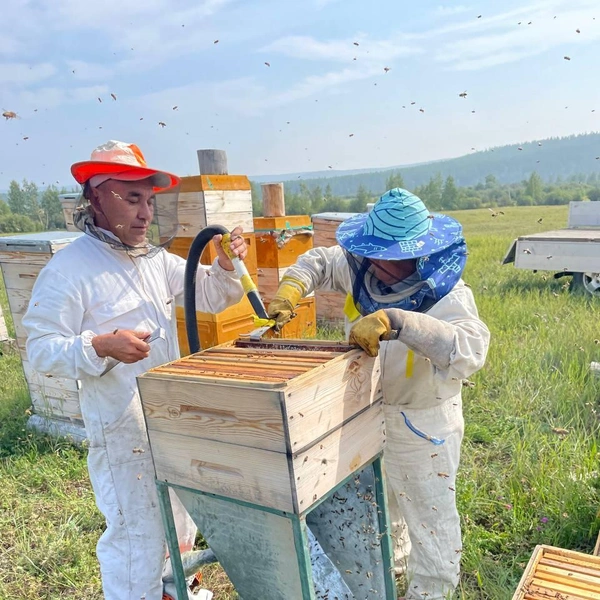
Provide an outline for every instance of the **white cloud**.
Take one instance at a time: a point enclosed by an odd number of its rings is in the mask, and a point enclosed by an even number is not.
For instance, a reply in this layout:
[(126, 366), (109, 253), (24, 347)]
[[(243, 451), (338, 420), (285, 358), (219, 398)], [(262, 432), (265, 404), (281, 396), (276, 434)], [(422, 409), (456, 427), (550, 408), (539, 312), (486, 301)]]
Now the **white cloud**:
[[(598, 10), (590, 3), (586, 2), (577, 6), (571, 5), (567, 8), (558, 11), (556, 5), (545, 6), (535, 5), (521, 20), (520, 26), (514, 17), (514, 12), (496, 15), (493, 22), (495, 31), (473, 36), (468, 36), (443, 43), (435, 55), (436, 60), (449, 64), (449, 68), (456, 70), (474, 70), (517, 61), (523, 58), (547, 52), (555, 49), (560, 54), (558, 47), (573, 44), (589, 43), (600, 39), (600, 22), (593, 19)], [(581, 34), (576, 33), (576, 29), (580, 29)]]
[(23, 86), (36, 83), (48, 78), (56, 73), (56, 68), (49, 63), (43, 63), (35, 65), (31, 65), (24, 63), (0, 63), (0, 84), (9, 85)]
[[(354, 56), (359, 60), (372, 62), (382, 60), (390, 60), (402, 56), (407, 56), (421, 52), (421, 49), (413, 45), (405, 45), (392, 40), (374, 41), (367, 40), (361, 33), (355, 37), (344, 40), (320, 41), (308, 36), (290, 36), (279, 39), (259, 50), (265, 53), (278, 53), (296, 58), (312, 60), (325, 60), (345, 62), (353, 61)], [(355, 46), (353, 42), (358, 42), (360, 46)]]

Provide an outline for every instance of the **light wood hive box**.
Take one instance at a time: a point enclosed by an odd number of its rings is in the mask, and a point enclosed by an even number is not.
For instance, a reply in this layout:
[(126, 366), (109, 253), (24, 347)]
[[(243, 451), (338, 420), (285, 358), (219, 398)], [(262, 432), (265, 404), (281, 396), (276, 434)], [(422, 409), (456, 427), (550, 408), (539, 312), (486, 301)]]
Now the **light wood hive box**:
[(33, 287), (39, 273), (55, 253), (84, 233), (48, 232), (0, 238), (0, 264), (15, 329), (16, 341), (21, 357), (24, 371), (35, 413), (47, 417), (60, 419), (82, 424), (77, 381), (40, 373), (34, 370), (27, 359), (26, 348), (27, 333), (22, 324), (22, 319), (29, 305)]
[(258, 342), (239, 342), (221, 345), (151, 370), (137, 378), (155, 464), (157, 479), (175, 485), (286, 512), (303, 513), (333, 488), (379, 453), (385, 442), (378, 360), (339, 342), (295, 340)]
[[(181, 226), (177, 237), (189, 237), (194, 238), (205, 226), (218, 224), (222, 225), (230, 231), (240, 224), (245, 233), (253, 232), (253, 219), (251, 189), (250, 181), (243, 175), (200, 175), (181, 178), (178, 201), (178, 219)], [(168, 191), (162, 193), (168, 195)]]
[[(320, 213), (312, 216), (314, 235), (313, 243), (315, 247), (330, 247), (338, 244), (334, 233), (342, 222), (351, 217), (357, 213), (344, 213), (333, 212), (329, 213)], [(346, 299), (344, 295), (338, 292), (326, 292), (318, 290), (315, 292), (316, 302), (316, 313), (317, 319), (331, 323), (341, 323), (344, 319), (344, 305)]]
[(535, 549), (525, 570), (512, 600), (600, 600), (600, 557), (590, 555), (583, 553), (545, 545), (538, 545)]

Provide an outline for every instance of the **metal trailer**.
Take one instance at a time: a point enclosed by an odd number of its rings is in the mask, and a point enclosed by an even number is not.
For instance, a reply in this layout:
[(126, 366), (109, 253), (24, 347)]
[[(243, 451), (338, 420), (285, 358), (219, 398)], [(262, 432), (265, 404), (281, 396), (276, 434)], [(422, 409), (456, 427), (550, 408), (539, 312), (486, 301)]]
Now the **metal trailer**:
[(580, 289), (592, 296), (600, 297), (600, 202), (582, 201), (584, 202), (570, 202), (567, 228), (522, 236), (514, 240), (504, 258), (502, 264), (514, 263), (516, 268), (549, 271), (554, 271), (554, 277), (573, 276), (573, 289)]

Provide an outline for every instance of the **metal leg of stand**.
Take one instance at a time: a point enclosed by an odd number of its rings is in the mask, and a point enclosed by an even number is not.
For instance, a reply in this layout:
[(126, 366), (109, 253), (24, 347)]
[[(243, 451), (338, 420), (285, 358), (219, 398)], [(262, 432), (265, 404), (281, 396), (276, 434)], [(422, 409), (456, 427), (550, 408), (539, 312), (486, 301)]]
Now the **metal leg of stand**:
[(162, 482), (156, 481), (158, 496), (165, 532), (169, 555), (172, 565), (175, 584), (177, 592), (178, 600), (188, 600), (187, 588), (176, 529), (173, 514), (168, 485)]

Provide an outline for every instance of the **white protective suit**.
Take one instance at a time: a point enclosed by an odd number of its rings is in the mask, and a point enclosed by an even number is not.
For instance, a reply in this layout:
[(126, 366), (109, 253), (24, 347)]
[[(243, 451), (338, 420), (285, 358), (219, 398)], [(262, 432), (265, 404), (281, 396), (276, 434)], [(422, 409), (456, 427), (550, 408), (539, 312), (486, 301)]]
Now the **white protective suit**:
[[(105, 600), (161, 600), (163, 588), (161, 577), (166, 551), (165, 538), (154, 480), (154, 468), (135, 377), (151, 368), (179, 358), (174, 304), (183, 302), (185, 260), (163, 250), (151, 258), (134, 258), (89, 235), (84, 235), (56, 254), (39, 274), (23, 324), (27, 331), (27, 355), (33, 367), (40, 372), (81, 380), (81, 410), (89, 442), (88, 469), (97, 504), (106, 519), (106, 528), (97, 545), (97, 555), (100, 563)], [(91, 343), (93, 336), (123, 329), (152, 332), (159, 327), (165, 330), (167, 338), (154, 341), (148, 358), (133, 364), (119, 364), (100, 379), (109, 359), (98, 357)], [(197, 310), (215, 313), (240, 300), (244, 293), (235, 273), (223, 270), (216, 262), (210, 268), (199, 266), (196, 279)], [(184, 550), (190, 550), (197, 529), (178, 501), (174, 501), (178, 535)]]
[[(479, 317), (472, 293), (461, 279), (452, 291), (430, 308), (426, 314), (408, 313), (411, 317), (397, 341), (381, 342), (380, 353), (386, 433), (384, 459), (390, 498), (390, 509), (392, 522), (405, 521), (410, 542), (407, 570), (409, 584), (406, 600), (446, 600), (458, 584), (462, 544), (459, 516), (456, 508), (455, 487), (464, 427), (461, 395), (462, 381), (483, 366), (489, 343), (489, 331)], [(316, 289), (352, 294), (351, 272), (343, 251), (338, 245), (330, 248), (315, 248), (300, 256), (295, 265), (287, 269), (285, 275), (301, 281), (309, 294)], [(420, 342), (419, 322), (433, 317), (446, 334), (446, 344), (433, 344), (427, 357)], [(352, 324), (346, 317), (346, 331), (348, 335)], [(437, 445), (432, 442), (432, 437), (445, 442)]]

